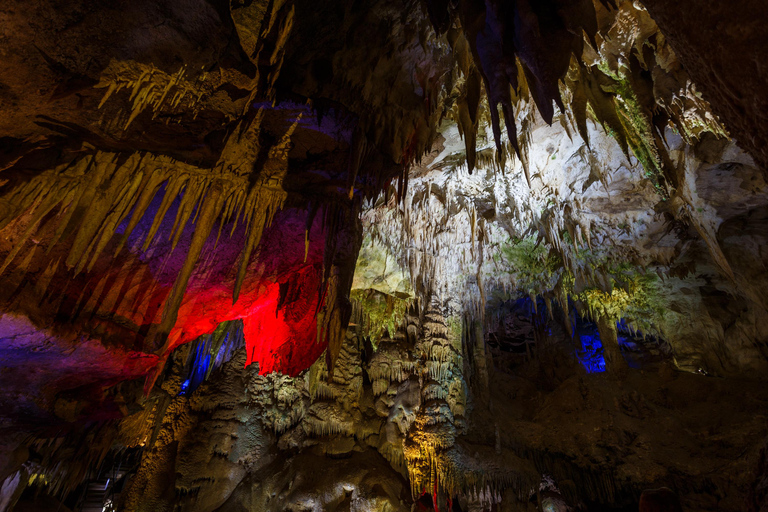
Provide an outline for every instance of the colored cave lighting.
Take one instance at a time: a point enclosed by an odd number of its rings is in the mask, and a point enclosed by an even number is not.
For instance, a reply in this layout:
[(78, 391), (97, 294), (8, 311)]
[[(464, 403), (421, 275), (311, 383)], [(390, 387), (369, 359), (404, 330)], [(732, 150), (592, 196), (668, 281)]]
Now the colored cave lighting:
[[(208, 289), (198, 292), (196, 304), (205, 304), (207, 315), (198, 315), (195, 309), (183, 317), (175, 347), (187, 342), (196, 344), (190, 352), (182, 394), (191, 394), (211, 373), (229, 360), (236, 349), (244, 347), (247, 355), (246, 366), (257, 363), (259, 373), (264, 375), (275, 371), (295, 376), (315, 362), (325, 349), (326, 344), (317, 342), (317, 321), (316, 312), (321, 299), (316, 291), (320, 287), (321, 278), (311, 266), (306, 266), (284, 282), (263, 283), (257, 290), (247, 293), (233, 306), (230, 296)], [(223, 341), (226, 332), (229, 341)]]
[(216, 352), (209, 352), (203, 347), (206, 336), (224, 322), (238, 322), (241, 330), (240, 336), (247, 355), (246, 366), (258, 362), (259, 374), (264, 375), (275, 371), (294, 376), (309, 368), (325, 350), (325, 343), (317, 343), (317, 318), (316, 313), (320, 299), (316, 291), (320, 285), (320, 278), (312, 267), (308, 266), (292, 275), (290, 286), (283, 283), (263, 283), (253, 291), (249, 290), (233, 306), (231, 296), (218, 290), (205, 289), (197, 293), (194, 305), (204, 305), (204, 310), (190, 307), (189, 312), (183, 307), (176, 329), (180, 333), (174, 338), (173, 349), (185, 343), (199, 343), (190, 355), (195, 361), (189, 365), (189, 388), (193, 390), (200, 383), (198, 373), (204, 375), (223, 364)]
[[(588, 373), (600, 373), (606, 371), (605, 361), (603, 353), (603, 347), (599, 333), (595, 325), (587, 322), (581, 323), (577, 325), (582, 332), (576, 336), (580, 338), (582, 349), (577, 352), (577, 357)], [(632, 355), (631, 348), (633, 345), (632, 338), (626, 335), (618, 334), (618, 342), (622, 349), (622, 353), (628, 365), (632, 368), (640, 368), (640, 362), (635, 360)], [(627, 331), (626, 323), (624, 319), (617, 321), (617, 331), (620, 333)], [(635, 335), (642, 336), (639, 331), (634, 331)]]
[(606, 371), (606, 365), (603, 353), (603, 346), (598, 334), (595, 333), (591, 335), (581, 334), (580, 337), (582, 348), (577, 354), (579, 361), (588, 373), (600, 373)]
[(244, 347), (242, 323), (238, 321), (221, 323), (212, 334), (202, 336), (193, 342), (184, 367), (185, 378), (181, 386), (180, 395), (189, 396), (216, 370), (229, 361), (236, 351)]
[[(320, 286), (320, 278), (312, 269), (306, 269), (293, 277), (295, 291), (285, 291), (285, 285), (282, 292), (278, 283), (271, 285), (258, 301), (258, 305), (251, 308), (243, 319), (247, 354), (247, 365), (258, 362), (260, 375), (276, 371), (295, 376), (313, 364), (325, 349), (325, 345), (317, 342), (317, 318), (315, 313), (318, 309), (319, 295), (316, 291)], [(294, 296), (285, 298), (285, 294)]]
[[(224, 322), (240, 321), (247, 356), (246, 367), (257, 362), (260, 375), (276, 372), (296, 376), (314, 363), (328, 345), (324, 337), (317, 334), (318, 311), (322, 308), (328, 283), (324, 280), (324, 255), (326, 235), (323, 230), (323, 215), (314, 216), (310, 228), (305, 211), (281, 210), (276, 213), (271, 224), (265, 227), (258, 246), (259, 256), (253, 258), (235, 299), (232, 269), (239, 266), (244, 241), (248, 235), (247, 221), (231, 221), (210, 233), (201, 252), (201, 258), (188, 282), (176, 315), (176, 321), (167, 336), (164, 357), (182, 345), (196, 342), (213, 332)], [(128, 273), (115, 266), (113, 275), (94, 281), (90, 294), (98, 296), (97, 282), (115, 282), (112, 299), (113, 314), (137, 325), (159, 325), (165, 317), (165, 305), (185, 262), (186, 251), (171, 246), (174, 230), (174, 219), (182, 204), (182, 193), (169, 205), (163, 206), (165, 185), (155, 196), (125, 243), (132, 253), (129, 257), (132, 271)], [(200, 374), (209, 374), (212, 367), (217, 368), (216, 354), (197, 346), (192, 353), (195, 360), (194, 369), (190, 367), (186, 389), (191, 391), (200, 384)], [(181, 240), (192, 239), (196, 225), (190, 223), (184, 229)], [(143, 243), (153, 227), (157, 229), (151, 246), (144, 248)], [(127, 219), (115, 231), (119, 234), (127, 233)], [(159, 212), (165, 212), (158, 226), (154, 225)], [(122, 297), (123, 290), (135, 291), (135, 295)]]
[(210, 368), (211, 357), (211, 353), (205, 353), (205, 346), (201, 344), (194, 348), (194, 362), (189, 377), (182, 382), (180, 394), (183, 395), (188, 396), (194, 392), (204, 380)]
[[(316, 313), (320, 299), (316, 291), (320, 285), (320, 279), (310, 266), (296, 273), (291, 279), (295, 292), (285, 291), (285, 284), (281, 295), (281, 283), (264, 283), (255, 290), (248, 290), (233, 306), (231, 296), (218, 290), (203, 290), (197, 293), (193, 306), (187, 310), (182, 306), (181, 318), (175, 329), (179, 334), (172, 333), (174, 340), (172, 348), (188, 343), (197, 343), (224, 321), (240, 321), (247, 357), (246, 366), (257, 362), (262, 375), (277, 371), (294, 377), (315, 362), (325, 349), (325, 343), (317, 343), (317, 318)], [(206, 354), (203, 350), (196, 365), (204, 372)]]

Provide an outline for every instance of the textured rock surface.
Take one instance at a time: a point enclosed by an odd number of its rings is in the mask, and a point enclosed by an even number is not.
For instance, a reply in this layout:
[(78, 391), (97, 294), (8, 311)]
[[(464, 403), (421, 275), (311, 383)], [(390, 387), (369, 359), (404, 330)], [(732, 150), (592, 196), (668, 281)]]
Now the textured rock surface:
[[(748, 152), (759, 162), (762, 169), (768, 167), (766, 160), (765, 97), (759, 86), (766, 82), (765, 49), (768, 38), (764, 26), (764, 17), (760, 6), (748, 1), (732, 3), (726, 6), (718, 2), (676, 2), (672, 4), (658, 0), (648, 0), (643, 2), (669, 39), (673, 47), (693, 79), (706, 94), (715, 111), (727, 124), (734, 135)], [(707, 34), (718, 34), (717, 44), (711, 44)], [(708, 51), (700, 51), (705, 45)]]
[[(764, 242), (760, 231), (736, 232), (731, 226), (749, 217), (757, 224), (767, 199), (761, 188), (761, 171), (732, 144), (708, 138), (692, 149), (668, 131), (670, 153), (685, 172), (685, 188), (674, 198), (661, 197), (635, 158), (627, 160), (616, 142), (590, 123), (590, 148), (576, 136), (569, 139), (562, 125), (538, 125), (530, 131), (533, 145), (528, 158), (533, 183), (528, 187), (519, 161), (505, 169), (481, 168), (470, 176), (462, 166), (454, 167), (443, 156), (457, 153), (460, 144), (454, 127), (446, 129), (444, 143), (433, 154), (434, 160), (412, 176), (403, 206), (394, 202), (369, 209), (364, 216), (378, 242), (401, 252), (401, 262), (410, 269), (419, 290), (442, 290), (457, 310), (480, 318), (485, 301), (501, 300), (510, 293), (541, 294), (564, 305), (568, 293), (582, 315), (624, 320), (645, 332), (661, 335), (673, 346), (679, 367), (716, 373), (759, 376), (765, 373), (763, 318), (766, 306), (761, 297), (764, 277), (751, 269), (763, 268), (759, 248)], [(717, 147), (718, 161), (699, 159)], [(712, 293), (717, 289), (733, 298), (719, 301)], [(741, 312), (730, 309), (738, 302)]]
[(0, 5), (0, 327), (0, 510), (245, 511), (547, 511), (659, 509), (757, 511), (765, 507), (768, 314), (766, 240), (765, 15), (759, 2), (712, 3), (611, 0), (418, 0), (327, 2), (296, 0), (133, 2), (31, 0)]
[[(688, 510), (744, 510), (759, 449), (764, 441), (764, 411), (768, 398), (763, 386), (737, 379), (719, 379), (673, 370), (670, 359), (645, 364), (643, 371), (632, 370), (619, 381), (612, 373), (587, 373), (572, 356), (573, 341), (569, 336), (527, 337), (532, 353), (515, 359), (510, 352), (487, 345), (485, 355), (467, 343), (472, 334), (447, 327), (435, 300), (422, 318), (410, 315), (393, 339), (383, 338), (373, 356), (367, 356), (366, 339), (349, 330), (331, 380), (322, 358), (298, 378), (277, 374), (260, 375), (255, 365), (244, 368), (245, 350), (239, 348), (192, 393), (183, 392), (192, 343), (176, 350), (152, 395), (143, 402), (144, 409), (118, 422), (97, 427), (87, 436), (126, 446), (144, 446), (139, 462), (129, 470), (127, 483), (116, 500), (121, 510), (416, 510), (420, 507), (446, 509), (449, 502), (462, 510), (535, 510), (537, 500), (567, 510), (637, 505), (642, 490), (666, 485)], [(73, 439), (60, 446), (36, 446), (52, 462), (67, 456)], [(409, 341), (408, 331), (416, 331), (415, 344)], [(555, 334), (557, 322), (545, 322)]]

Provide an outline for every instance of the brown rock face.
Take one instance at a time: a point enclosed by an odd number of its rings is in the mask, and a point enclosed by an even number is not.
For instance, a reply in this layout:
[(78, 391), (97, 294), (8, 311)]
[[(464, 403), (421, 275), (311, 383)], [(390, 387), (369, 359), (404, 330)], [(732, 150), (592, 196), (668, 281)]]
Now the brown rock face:
[(682, 512), (682, 508), (676, 495), (669, 488), (659, 488), (661, 489), (646, 490), (641, 494), (639, 508), (640, 512)]
[[(4, 114), (0, 131), (0, 167), (4, 172), (0, 204), (2, 221), (3, 347), (9, 369), (7, 389), (15, 388), (11, 375), (24, 371), (24, 352), (55, 345), (47, 360), (31, 363), (41, 370), (32, 387), (47, 387), (37, 405), (72, 422), (86, 410), (52, 395), (79, 387), (100, 388), (145, 374), (148, 390), (171, 349), (214, 330), (222, 321), (244, 319), (251, 344), (247, 363), (260, 359), (262, 371), (278, 369), (294, 374), (308, 367), (330, 342), (334, 358), (349, 316), (348, 294), (360, 241), (358, 215), (362, 201), (402, 171), (403, 150), (410, 142), (412, 124), (433, 114), (423, 112), (409, 79), (389, 86), (392, 98), (351, 98), (349, 89), (338, 90), (331, 107), (315, 107), (291, 85), (276, 86), (282, 68), (298, 69), (300, 56), (286, 56), (287, 41), (310, 35), (307, 13), (298, 21), (296, 9), (311, 11), (308, 6), (263, 2), (234, 6), (194, 1), (169, 7), (151, 1), (135, 3), (8, 4), (2, 8), (2, 54), (7, 57), (0, 93)], [(375, 108), (388, 109), (401, 100), (407, 103), (404, 135), (372, 133), (376, 123), (358, 121)], [(63, 354), (75, 350), (78, 364), (102, 370), (77, 374), (65, 363), (56, 371), (53, 353)], [(426, 57), (422, 49), (393, 50), (392, 68)], [(89, 344), (109, 346), (106, 350), (82, 349)], [(395, 16), (386, 8), (371, 18)], [(385, 41), (391, 34), (383, 29), (377, 36)]]
[(0, 14), (0, 510), (273, 512), (570, 511), (601, 510), (763, 512), (766, 493), (768, 334), (768, 18), (761, 2), (586, 0), (6, 0)]
[(768, 169), (768, 132), (767, 126), (768, 99), (765, 93), (765, 84), (768, 80), (768, 71), (764, 63), (768, 60), (768, 30), (766, 30), (764, 4), (749, 0), (724, 3), (715, 0), (668, 2), (661, 0), (644, 0), (644, 4), (669, 40), (671, 45), (697, 85), (741, 146), (754, 157), (763, 170)]

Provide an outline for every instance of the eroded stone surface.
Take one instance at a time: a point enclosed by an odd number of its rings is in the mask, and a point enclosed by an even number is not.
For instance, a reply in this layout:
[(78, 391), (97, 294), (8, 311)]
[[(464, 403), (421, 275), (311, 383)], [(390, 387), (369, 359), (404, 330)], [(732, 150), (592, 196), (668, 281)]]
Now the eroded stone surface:
[(332, 2), (305, 1), (59, 2), (37, 0), (0, 6), (0, 107), (0, 510), (83, 509), (83, 499), (101, 510), (360, 510), (579, 510), (680, 504), (690, 510), (760, 510), (765, 493), (766, 263), (766, 206), (762, 12), (756, 2), (701, 6), (694, 2), (435, 0)]

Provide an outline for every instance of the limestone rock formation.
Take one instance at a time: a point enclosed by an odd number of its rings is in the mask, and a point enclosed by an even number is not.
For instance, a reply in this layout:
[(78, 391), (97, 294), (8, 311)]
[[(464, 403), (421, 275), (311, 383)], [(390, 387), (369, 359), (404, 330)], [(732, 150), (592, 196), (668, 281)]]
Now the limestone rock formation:
[(622, 511), (627, 510), (766, 511), (768, 371), (768, 216), (766, 90), (767, 16), (760, 2), (585, 0), (270, 0), (10, 1), (0, 7), (0, 492), (0, 512), (36, 510), (111, 511)]

